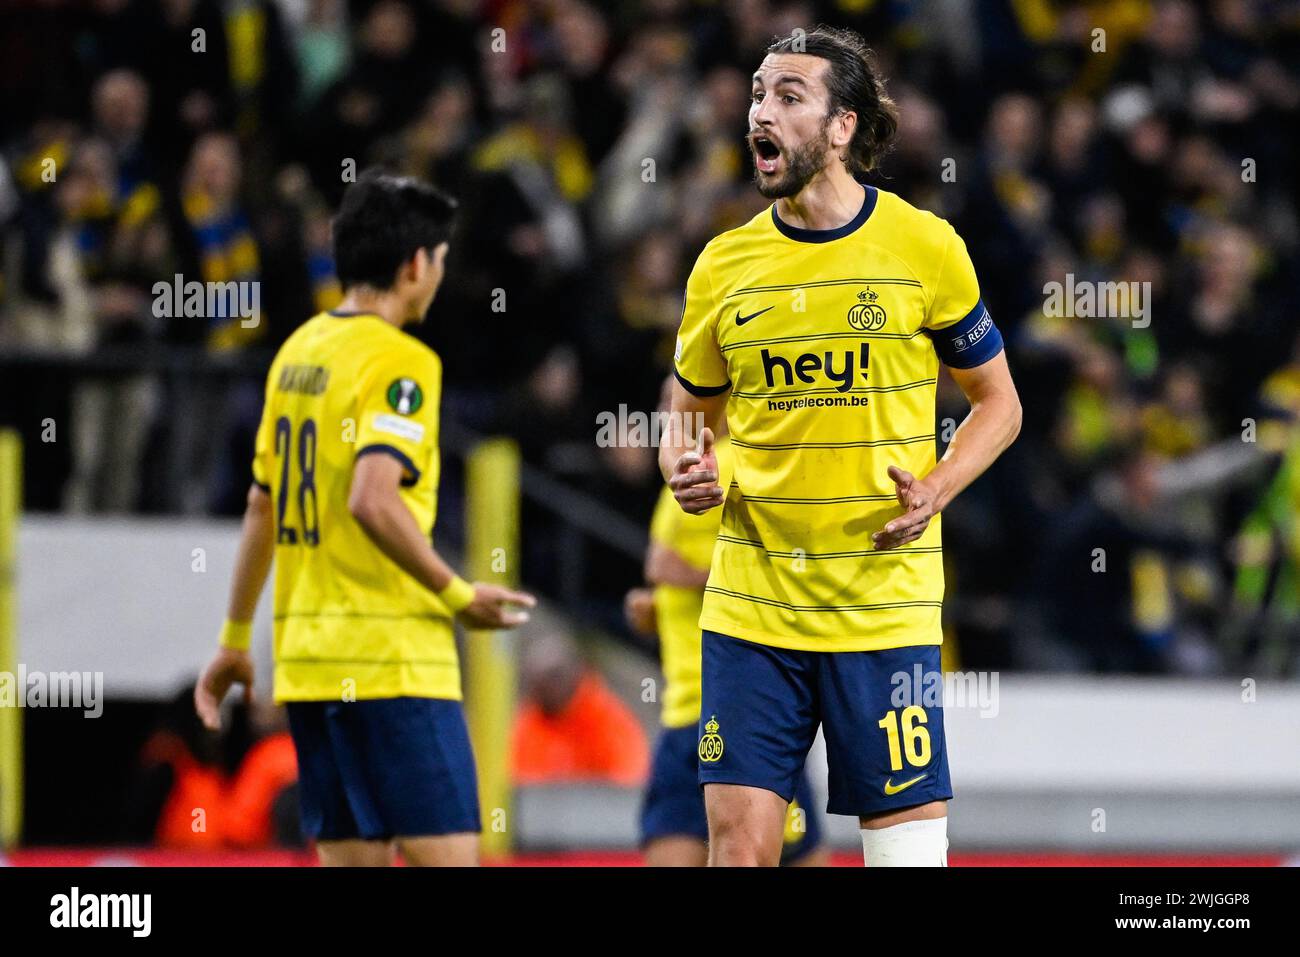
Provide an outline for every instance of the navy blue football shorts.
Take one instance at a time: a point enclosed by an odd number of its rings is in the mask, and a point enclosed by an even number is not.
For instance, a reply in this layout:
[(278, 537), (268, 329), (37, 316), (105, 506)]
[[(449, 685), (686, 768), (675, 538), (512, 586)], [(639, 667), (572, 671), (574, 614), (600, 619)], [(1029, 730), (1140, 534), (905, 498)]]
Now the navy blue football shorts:
[(481, 831), (475, 767), (461, 701), (401, 696), (352, 702), (288, 702), (287, 712), (298, 761), (302, 828), (307, 838), (323, 841), (359, 839), (372, 841)]
[[(656, 747), (648, 786), (643, 802), (640, 825), (642, 846), (660, 838), (683, 836), (708, 841), (708, 827), (703, 793), (698, 779), (697, 736), (696, 726), (663, 730)], [(820, 815), (813, 807), (814, 795), (806, 774), (798, 774), (793, 799), (804, 814), (789, 819), (782, 854), (782, 863), (795, 863), (820, 846), (822, 839)]]
[(821, 725), (826, 742), (828, 765), (828, 813), (857, 817), (952, 798), (943, 725), (940, 646), (930, 645), (864, 652), (817, 652), (783, 649), (703, 631), (702, 711), (698, 737), (699, 783), (729, 783), (764, 788), (788, 800), (794, 795), (806, 756)]

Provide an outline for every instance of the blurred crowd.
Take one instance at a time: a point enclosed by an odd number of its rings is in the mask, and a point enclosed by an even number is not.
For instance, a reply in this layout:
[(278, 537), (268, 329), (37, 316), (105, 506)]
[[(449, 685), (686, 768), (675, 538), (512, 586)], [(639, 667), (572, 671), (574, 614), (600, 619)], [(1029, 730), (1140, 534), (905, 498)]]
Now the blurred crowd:
[[(1018, 445), (947, 513), (948, 622), (962, 666), (1212, 673), (1246, 662), (1268, 673), (1294, 673), (1300, 648), (1300, 442), (1300, 297), (1296, 253), (1300, 191), (1300, 3), (1295, 0), (802, 0), (26, 0), (0, 10), (0, 349), (4, 419), (27, 435), (29, 504), (73, 511), (238, 511), (268, 354), (302, 319), (339, 301), (329, 250), (329, 213), (349, 179), (372, 162), (430, 179), (460, 198), (463, 213), (446, 283), (421, 334), (445, 359), (444, 415), (474, 430), (515, 435), (527, 462), (645, 523), (659, 483), (653, 449), (597, 446), (596, 412), (652, 409), (669, 363), (685, 277), (704, 242), (761, 210), (744, 139), (750, 75), (773, 37), (822, 21), (859, 30), (876, 49), (902, 116), (897, 147), (871, 181), (950, 220), (967, 241), (988, 306), (1004, 333), (1027, 415)], [(153, 284), (184, 280), (261, 282), (256, 322), (159, 314)], [(1045, 307), (1047, 283), (1149, 283), (1142, 316), (1085, 317)], [(585, 574), (601, 620), (618, 628), (618, 598), (639, 574), (635, 560), (590, 546)], [(526, 510), (527, 581), (544, 591), (560, 588), (561, 520)], [(961, 396), (946, 385), (939, 417), (961, 420)]]

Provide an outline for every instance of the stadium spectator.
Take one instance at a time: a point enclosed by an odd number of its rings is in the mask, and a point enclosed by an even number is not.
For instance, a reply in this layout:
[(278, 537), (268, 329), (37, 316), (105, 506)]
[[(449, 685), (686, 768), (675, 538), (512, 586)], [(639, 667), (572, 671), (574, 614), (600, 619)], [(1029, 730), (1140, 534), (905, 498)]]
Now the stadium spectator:
[[(639, 528), (648, 518), (657, 485), (652, 456), (593, 444), (598, 412), (654, 409), (688, 265), (711, 237), (766, 208), (751, 184), (743, 139), (748, 78), (771, 36), (824, 20), (861, 30), (878, 50), (903, 119), (896, 148), (874, 182), (950, 220), (966, 241), (1025, 398), (1025, 428), (1007, 457), (945, 516), (946, 547), (965, 576), (945, 611), (963, 660), (1000, 668), (1037, 662), (1016, 624), (1036, 607), (1023, 570), (1076, 560), (1058, 549), (1085, 540), (1106, 510), (1091, 490), (1119, 459), (1149, 461), (1156, 486), (1183, 489), (1173, 507), (1182, 544), (1147, 543), (1173, 573), (1167, 648), (1191, 648), (1215, 634), (1221, 661), (1247, 652), (1227, 625), (1243, 607), (1262, 607), (1240, 547), (1248, 515), (1270, 513), (1297, 437), (1267, 446), (1240, 438), (1289, 360), (1300, 297), (1300, 22), (1289, 4), (1160, 0), (866, 4), (842, 0), (635, 0), (615, 6), (575, 0), (92, 0), (46, 0), (36, 9), (0, 9), (0, 94), (11, 108), (0, 146), (14, 185), (0, 233), (0, 343), (5, 344), (4, 417), (25, 432), (33, 505), (84, 510), (235, 511), (267, 355), (308, 313), (337, 301), (326, 221), (351, 169), (378, 161), (434, 180), (460, 197), (463, 213), (429, 341), (445, 358), (448, 420), (520, 439), (528, 463), (595, 494)], [(260, 282), (264, 321), (246, 331), (238, 323), (158, 322), (146, 306), (152, 281), (184, 277)], [(612, 629), (633, 564), (600, 539), (587, 543), (581, 607)], [(575, 533), (535, 498), (526, 506), (525, 578), (567, 595), (555, 553)], [(1104, 291), (1122, 282), (1142, 294), (1117, 316), (1050, 308), (1050, 284)], [(1081, 667), (1205, 668), (1203, 654), (1082, 655)], [(52, 407), (72, 443), (37, 441)], [(1177, 477), (1227, 455), (1233, 464), (1187, 486)], [(1188, 543), (1195, 543), (1196, 588), (1180, 588)], [(960, 418), (959, 397), (943, 388), (939, 420)], [(1017, 535), (1027, 508), (1042, 535)], [(1295, 667), (1270, 651), (1271, 670)]]
[(596, 670), (584, 664), (573, 641), (555, 631), (532, 638), (522, 653), (521, 676), (525, 702), (516, 718), (511, 741), (511, 772), (515, 784), (602, 783), (632, 788), (643, 783), (649, 766), (649, 751), (644, 729), (619, 697), (612, 692)]
[(262, 701), (217, 735), (203, 729), (192, 709), (193, 685), (174, 698), (141, 750), (127, 805), (127, 832), (123, 836), (134, 842), (152, 842), (162, 847), (193, 850), (248, 849), (278, 846), (301, 846), (297, 800), (297, 767), (283, 709)]

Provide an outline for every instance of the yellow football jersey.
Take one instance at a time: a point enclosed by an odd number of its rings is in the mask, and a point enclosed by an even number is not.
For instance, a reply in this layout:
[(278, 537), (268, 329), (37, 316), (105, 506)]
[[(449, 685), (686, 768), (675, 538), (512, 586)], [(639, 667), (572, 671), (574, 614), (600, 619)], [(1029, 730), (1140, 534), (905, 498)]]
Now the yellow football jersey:
[(701, 253), (688, 280), (676, 356), (676, 377), (697, 396), (730, 392), (726, 412), (733, 445), (734, 476), (726, 497), (700, 623), (705, 630), (790, 649), (846, 652), (940, 643), (944, 581), (938, 516), (918, 541), (895, 550), (875, 551), (870, 536), (902, 511), (886, 469), (892, 464), (923, 477), (936, 463), (935, 397), (940, 353), (951, 366), (976, 366), (1001, 350), (1001, 339), (980, 300), (977, 280), (964, 244), (949, 224), (885, 191), (865, 186), (861, 211), (846, 225), (832, 230), (804, 230), (781, 221), (774, 204), (742, 226), (715, 237)]
[(253, 467), (254, 480), (271, 494), (276, 524), (274, 607), (274, 692), (276, 701), (366, 699), (406, 696), (460, 699), (460, 680), (451, 611), (380, 551), (350, 514), (348, 503), (355, 460), (366, 454), (388, 454), (405, 466), (400, 495), (427, 536), (433, 536), (439, 475), (438, 424), (442, 362), (426, 345), (373, 314), (321, 313), (296, 330), (281, 348), (269, 372)]
[[(662, 722), (665, 727), (674, 728), (695, 724), (699, 718), (701, 694), (701, 631), (699, 622), (704, 598), (704, 589), (658, 584), (653, 590), (660, 646), (661, 663), (666, 683), (663, 699)], [(692, 567), (707, 572), (710, 567), (722, 514), (719, 507), (695, 516), (684, 512), (675, 500), (671, 489), (664, 485), (652, 516), (651, 539), (673, 551)], [(731, 484), (731, 453), (729, 437), (724, 436), (715, 443), (720, 485), (725, 489)]]

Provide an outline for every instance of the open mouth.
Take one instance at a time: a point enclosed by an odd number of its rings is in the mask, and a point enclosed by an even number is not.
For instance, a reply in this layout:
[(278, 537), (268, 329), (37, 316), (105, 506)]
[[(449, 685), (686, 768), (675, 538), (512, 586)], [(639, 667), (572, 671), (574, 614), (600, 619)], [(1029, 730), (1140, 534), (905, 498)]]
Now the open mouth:
[(760, 135), (753, 138), (752, 142), (756, 166), (761, 173), (771, 173), (776, 170), (781, 152), (780, 148), (768, 137)]

